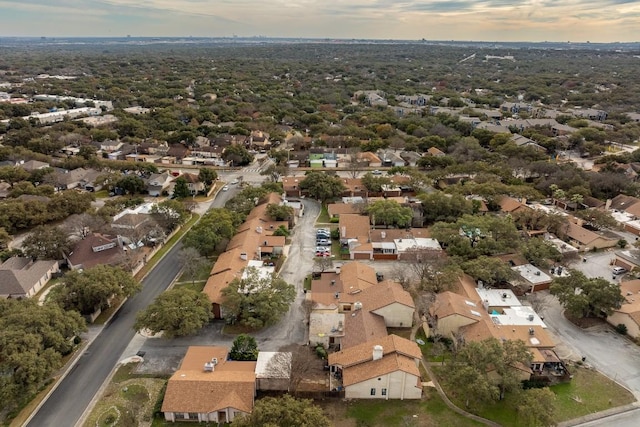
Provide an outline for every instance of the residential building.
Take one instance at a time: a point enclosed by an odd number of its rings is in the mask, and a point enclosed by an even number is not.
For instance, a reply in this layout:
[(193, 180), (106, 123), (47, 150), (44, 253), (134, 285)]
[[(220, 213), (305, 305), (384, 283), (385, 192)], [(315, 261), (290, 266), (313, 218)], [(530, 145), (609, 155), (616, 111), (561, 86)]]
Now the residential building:
[(415, 342), (394, 335), (390, 335), (385, 337), (373, 339), (356, 346), (330, 354), (328, 361), (332, 375), (330, 377), (330, 386), (332, 390), (344, 391), (346, 399), (379, 399), (383, 400), (394, 399), (420, 399), (422, 395), (422, 386), (420, 374), (418, 367), (422, 356), (420, 349)]
[(21, 257), (11, 257), (0, 265), (0, 298), (13, 298), (32, 297), (45, 286), (55, 273), (59, 272), (58, 261), (48, 260), (34, 261), (29, 258)]
[(547, 274), (531, 264), (512, 266), (512, 270), (519, 274), (519, 279), (514, 280), (514, 285), (517, 287), (522, 287), (524, 292), (533, 292), (548, 289), (553, 279)]
[(164, 193), (169, 194), (173, 192), (173, 189), (175, 177), (168, 171), (165, 171), (161, 173), (153, 174), (146, 180), (147, 190), (150, 196), (154, 197), (158, 197), (163, 195)]
[(349, 214), (342, 214), (339, 219), (339, 226), (341, 247), (348, 248), (349, 259), (373, 259), (373, 247), (370, 240), (369, 229), (370, 231), (370, 221), (368, 216)]
[(627, 334), (634, 339), (640, 338), (640, 280), (636, 280), (624, 281), (620, 283), (620, 292), (626, 301), (618, 308), (614, 308), (613, 313), (607, 317), (607, 322), (615, 327), (620, 324), (624, 324), (627, 329)]
[(170, 422), (183, 421), (189, 421), (223, 423), (231, 423), (237, 415), (250, 414), (253, 409), (256, 390), (256, 362), (240, 361), (228, 361), (228, 350), (223, 347), (190, 346), (179, 368), (168, 381), (161, 409), (164, 414), (165, 420)]

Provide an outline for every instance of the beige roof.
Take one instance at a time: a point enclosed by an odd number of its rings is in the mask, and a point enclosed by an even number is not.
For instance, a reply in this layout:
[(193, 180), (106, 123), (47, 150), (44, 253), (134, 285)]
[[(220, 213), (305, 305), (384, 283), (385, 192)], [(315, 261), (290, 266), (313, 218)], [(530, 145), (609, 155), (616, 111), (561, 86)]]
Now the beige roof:
[(330, 217), (338, 216), (344, 214), (360, 214), (362, 210), (362, 206), (357, 204), (347, 203), (336, 203), (334, 204), (329, 204), (327, 208)]
[(378, 283), (375, 270), (373, 267), (357, 262), (347, 262), (341, 267), (340, 276), (342, 282), (347, 292), (351, 293), (362, 290)]
[(352, 347), (359, 345), (371, 340), (383, 338), (387, 336), (387, 330), (384, 318), (381, 316), (364, 309), (354, 311), (351, 313), (345, 313), (345, 334), (341, 341), (341, 348), (345, 350)]
[[(466, 340), (477, 341), (481, 341), (490, 338), (495, 338), (500, 341), (507, 340), (520, 340), (524, 342), (528, 348), (552, 348), (556, 345), (545, 330), (541, 326), (535, 325), (530, 326), (526, 325), (498, 325), (494, 324), (488, 315), (483, 317), (482, 321), (465, 326), (461, 329)], [(533, 328), (533, 335), (529, 332)]]
[(592, 231), (586, 229), (579, 225), (569, 222), (566, 234), (572, 239), (582, 244), (587, 246), (596, 240), (600, 238), (608, 240), (608, 239)]
[(518, 200), (510, 197), (505, 196), (505, 197), (500, 198), (499, 202), (498, 202), (502, 212), (510, 213), (515, 211), (519, 209), (528, 209), (530, 208)]
[[(176, 412), (209, 413), (228, 408), (233, 408), (249, 414), (253, 408), (255, 389), (255, 374), (256, 362), (247, 362), (227, 361), (227, 349), (222, 347), (205, 347), (195, 346), (189, 347), (179, 370), (175, 372), (168, 382), (161, 410), (165, 412)], [(204, 367), (205, 363), (211, 362), (213, 358), (217, 358), (217, 363), (212, 372), (205, 372)]]
[(370, 225), (369, 217), (367, 216), (352, 214), (340, 215), (339, 221), (340, 239), (355, 239), (362, 237), (368, 238), (369, 235)]
[(640, 325), (640, 280), (632, 280), (630, 281), (621, 282), (620, 287), (621, 294), (625, 297), (626, 302), (619, 308), (614, 311), (629, 315), (634, 321)]
[(415, 306), (413, 299), (409, 293), (398, 283), (390, 280), (386, 280), (373, 286), (365, 289), (361, 292), (360, 301), (363, 305), (363, 309), (370, 311), (374, 311), (395, 303), (403, 305), (413, 309)]
[(22, 257), (11, 257), (0, 265), (0, 295), (11, 295), (16, 296), (28, 294), (36, 285), (48, 272), (56, 269), (57, 261), (44, 260), (33, 262), (31, 259)]
[(374, 229), (370, 231), (370, 238), (372, 242), (392, 242), (396, 239), (413, 238), (427, 238), (431, 237), (429, 229), (416, 228), (412, 228), (408, 230), (404, 229)]
[(436, 147), (430, 147), (427, 151), (430, 155), (435, 156), (440, 156), (445, 155), (445, 153)]
[(373, 153), (371, 152), (361, 152), (357, 154), (357, 158), (359, 159), (368, 161), (370, 163), (381, 163), (381, 161), (379, 157)]
[(436, 297), (436, 301), (432, 306), (432, 313), (440, 319), (442, 319), (452, 315), (456, 315), (466, 317), (474, 321), (479, 322), (483, 319), (482, 315), (485, 310), (479, 299), (476, 300), (448, 291), (440, 293)]

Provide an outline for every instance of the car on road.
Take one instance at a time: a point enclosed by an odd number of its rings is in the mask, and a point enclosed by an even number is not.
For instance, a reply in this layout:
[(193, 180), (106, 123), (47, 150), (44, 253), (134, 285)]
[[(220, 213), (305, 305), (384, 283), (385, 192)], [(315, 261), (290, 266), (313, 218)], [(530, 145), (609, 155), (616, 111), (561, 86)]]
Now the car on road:
[(222, 187), (222, 191), (227, 191), (229, 190), (229, 186), (227, 185), (226, 185)]
[(331, 246), (332, 243), (331, 242), (329, 239), (317, 239), (316, 244), (319, 246)]
[(235, 180), (234, 180), (229, 184), (234, 185), (238, 184), (239, 181), (237, 179)]
[(627, 269), (626, 269), (622, 267), (617, 266), (613, 268), (613, 274), (616, 275), (622, 274), (627, 272)]
[(382, 172), (379, 170), (375, 170), (371, 173), (374, 175), (382, 175)]

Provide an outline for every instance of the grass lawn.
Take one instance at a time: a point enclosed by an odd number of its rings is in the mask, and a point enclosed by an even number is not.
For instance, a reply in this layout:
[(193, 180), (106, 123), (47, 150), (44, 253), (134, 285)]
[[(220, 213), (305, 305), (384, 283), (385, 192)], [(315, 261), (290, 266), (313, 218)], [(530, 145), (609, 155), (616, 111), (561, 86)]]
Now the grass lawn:
[(316, 221), (316, 224), (328, 224), (330, 223), (330, 219), (327, 207), (326, 205), (323, 205), (319, 215)]
[[(555, 404), (556, 420), (560, 422), (631, 403), (635, 401), (633, 395), (610, 379), (594, 370), (588, 369), (574, 365), (569, 368), (573, 375), (571, 382), (550, 387), (557, 397)], [(506, 427), (525, 427), (523, 421), (519, 420), (515, 407), (516, 403), (513, 394), (507, 394), (504, 400), (485, 406), (482, 410), (478, 411), (478, 415), (497, 422)], [(452, 401), (464, 409), (464, 404), (451, 395), (445, 384), (440, 381)], [(447, 368), (437, 368), (438, 377), (442, 378)]]
[(356, 400), (345, 402), (341, 400), (330, 400), (315, 402), (321, 406), (334, 425), (340, 427), (368, 426), (372, 427), (383, 426), (415, 426), (434, 427), (439, 426), (456, 427), (477, 426), (481, 424), (461, 416), (449, 409), (433, 389), (425, 389), (422, 399), (417, 401), (407, 400), (402, 401), (394, 400)]
[(106, 198), (110, 197), (109, 195), (109, 191), (105, 189), (95, 192), (94, 193), (95, 198), (98, 199)]
[(313, 275), (307, 275), (304, 280), (304, 289), (307, 290), (311, 290), (312, 276)]

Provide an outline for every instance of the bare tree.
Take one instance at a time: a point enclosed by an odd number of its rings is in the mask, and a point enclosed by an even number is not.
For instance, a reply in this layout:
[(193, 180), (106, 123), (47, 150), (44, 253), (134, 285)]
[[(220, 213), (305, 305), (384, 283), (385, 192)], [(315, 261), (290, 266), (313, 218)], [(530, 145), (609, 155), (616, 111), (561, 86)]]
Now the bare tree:
[(328, 257), (316, 257), (314, 260), (314, 266), (313, 271), (316, 272), (322, 273), (329, 270), (333, 269), (334, 265), (332, 259)]
[(182, 267), (183, 275), (187, 278), (191, 278), (192, 284), (195, 283), (195, 279), (202, 268), (203, 268), (205, 260), (200, 254), (197, 249), (190, 247), (182, 248), (179, 254), (179, 261)]
[(408, 267), (415, 276), (417, 290), (438, 293), (451, 289), (462, 272), (459, 267), (449, 261), (443, 251), (431, 249), (419, 248), (408, 250), (402, 257), (407, 263)]
[(527, 297), (527, 300), (531, 306), (532, 309), (537, 313), (542, 313), (547, 306), (548, 308), (548, 295), (543, 294), (539, 292), (534, 292)]
[(307, 377), (309, 372), (313, 369), (314, 365), (318, 364), (319, 360), (310, 347), (293, 344), (280, 349), (280, 351), (291, 352), (290, 379), (289, 388), (291, 393), (295, 396), (303, 380)]
[(269, 361), (265, 369), (265, 373), (269, 379), (287, 381), (288, 383), (288, 387), (291, 388), (291, 376), (293, 352), (284, 352), (282, 351), (275, 354)]
[(71, 236), (79, 238), (83, 238), (92, 232), (102, 232), (107, 230), (106, 223), (102, 217), (85, 213), (77, 214), (72, 215), (64, 221), (62, 228)]
[(359, 151), (360, 151), (358, 147), (352, 147), (347, 150), (347, 154), (351, 157), (347, 167), (349, 173), (352, 178), (357, 178), (361, 170), (367, 165), (358, 155)]

